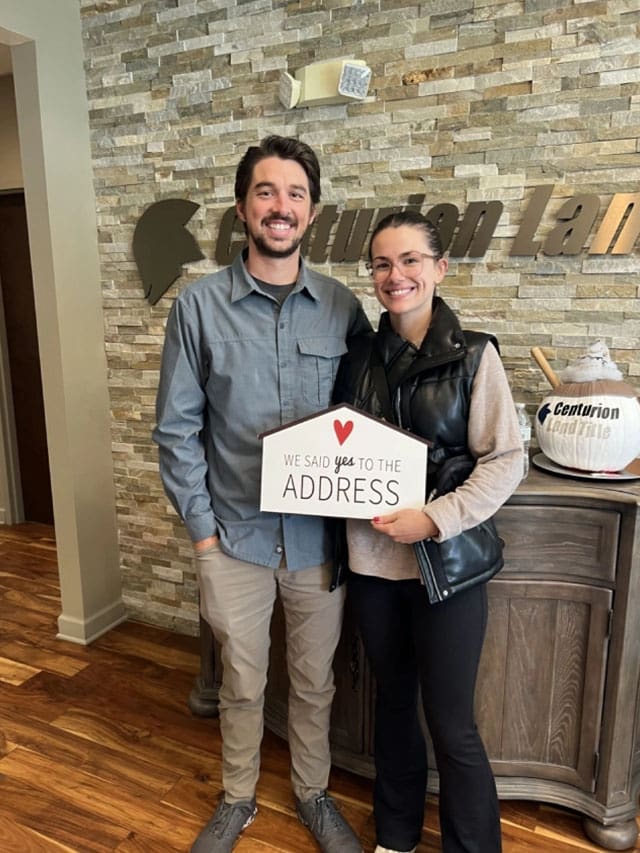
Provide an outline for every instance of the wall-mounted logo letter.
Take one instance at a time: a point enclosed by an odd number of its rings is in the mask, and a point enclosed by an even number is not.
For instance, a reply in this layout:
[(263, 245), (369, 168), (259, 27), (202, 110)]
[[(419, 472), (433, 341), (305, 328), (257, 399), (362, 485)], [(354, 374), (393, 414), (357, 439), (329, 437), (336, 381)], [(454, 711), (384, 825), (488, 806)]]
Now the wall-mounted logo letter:
[(145, 211), (136, 225), (133, 237), (133, 253), (143, 284), (144, 294), (150, 304), (154, 305), (180, 275), (182, 266), (187, 262), (202, 260), (204, 256), (195, 239), (185, 227), (200, 205), (184, 199), (168, 199), (151, 204)]

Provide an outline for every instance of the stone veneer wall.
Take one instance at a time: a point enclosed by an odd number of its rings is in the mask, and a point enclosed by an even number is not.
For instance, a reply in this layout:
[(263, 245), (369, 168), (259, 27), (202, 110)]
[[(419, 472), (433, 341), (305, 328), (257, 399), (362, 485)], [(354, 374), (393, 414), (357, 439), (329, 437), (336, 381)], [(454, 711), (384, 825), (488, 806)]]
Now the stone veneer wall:
[[(531, 345), (542, 345), (556, 370), (595, 338), (602, 338), (632, 383), (640, 374), (640, 311), (637, 249), (626, 255), (509, 257), (509, 248), (535, 185), (554, 184), (554, 191), (536, 236), (544, 241), (563, 202), (579, 193), (595, 193), (601, 202), (596, 229), (614, 193), (638, 191), (640, 175), (640, 13), (636, 0), (555, 3), (551, 0), (214, 0), (81, 0), (102, 263), (106, 347), (108, 352), (113, 419), (113, 451), (125, 600), (131, 614), (190, 633), (197, 631), (197, 595), (189, 542), (161, 490), (151, 433), (164, 322), (174, 294), (188, 282), (218, 267), (213, 259), (220, 216), (232, 204), (235, 166), (247, 146), (269, 132), (300, 136), (317, 150), (323, 169), (323, 202), (350, 208), (404, 205), (411, 194), (426, 194), (423, 211), (440, 202), (454, 203), (462, 213), (471, 201), (499, 199), (505, 206), (489, 250), (482, 258), (455, 261), (441, 291), (468, 324), (497, 334), (515, 395), (533, 407), (549, 386), (528, 354)], [(189, 266), (155, 307), (145, 301), (131, 250), (134, 226), (149, 203), (170, 197), (189, 198), (201, 205), (189, 225), (207, 259)], [(368, 102), (285, 111), (277, 99), (279, 72), (333, 57), (365, 58), (374, 72)], [(322, 265), (358, 291), (373, 319), (378, 311), (362, 264)]]

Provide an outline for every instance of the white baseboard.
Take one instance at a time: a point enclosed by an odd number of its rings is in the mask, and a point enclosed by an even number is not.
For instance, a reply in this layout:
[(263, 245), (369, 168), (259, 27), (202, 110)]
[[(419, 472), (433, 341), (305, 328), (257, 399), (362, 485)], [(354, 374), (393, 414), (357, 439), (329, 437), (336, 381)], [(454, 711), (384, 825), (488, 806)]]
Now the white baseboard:
[(87, 645), (126, 620), (127, 617), (123, 602), (120, 600), (84, 620), (62, 614), (58, 617), (58, 631), (57, 638), (83, 645)]

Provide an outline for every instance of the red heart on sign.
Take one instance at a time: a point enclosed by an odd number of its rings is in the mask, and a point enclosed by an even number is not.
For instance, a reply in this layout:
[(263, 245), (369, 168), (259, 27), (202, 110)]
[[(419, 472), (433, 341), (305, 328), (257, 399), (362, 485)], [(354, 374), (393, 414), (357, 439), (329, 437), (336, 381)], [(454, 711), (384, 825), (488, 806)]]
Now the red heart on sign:
[(354, 425), (352, 421), (347, 421), (343, 424), (337, 418), (333, 423), (334, 430), (340, 446), (344, 443), (351, 433)]

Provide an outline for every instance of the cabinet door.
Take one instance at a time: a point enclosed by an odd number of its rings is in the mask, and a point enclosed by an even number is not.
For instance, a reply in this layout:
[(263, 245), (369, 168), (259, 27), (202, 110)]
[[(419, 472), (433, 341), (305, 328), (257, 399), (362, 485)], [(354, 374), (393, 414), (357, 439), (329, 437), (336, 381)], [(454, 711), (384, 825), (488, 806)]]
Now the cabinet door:
[(332, 707), (331, 726), (331, 740), (335, 764), (345, 765), (340, 759), (345, 756), (358, 759), (365, 750), (365, 717), (366, 699), (363, 686), (371, 681), (366, 663), (363, 646), (353, 617), (350, 612), (348, 597), (341, 638), (334, 660), (334, 669), (336, 685), (336, 692)]
[(499, 776), (521, 776), (565, 782), (586, 791), (594, 790), (595, 761), (598, 749), (607, 654), (609, 615), (612, 599), (612, 591), (580, 584), (548, 582), (522, 582), (496, 579), (489, 584), (489, 622), (480, 668), (476, 698), (478, 723), (495, 773)]

